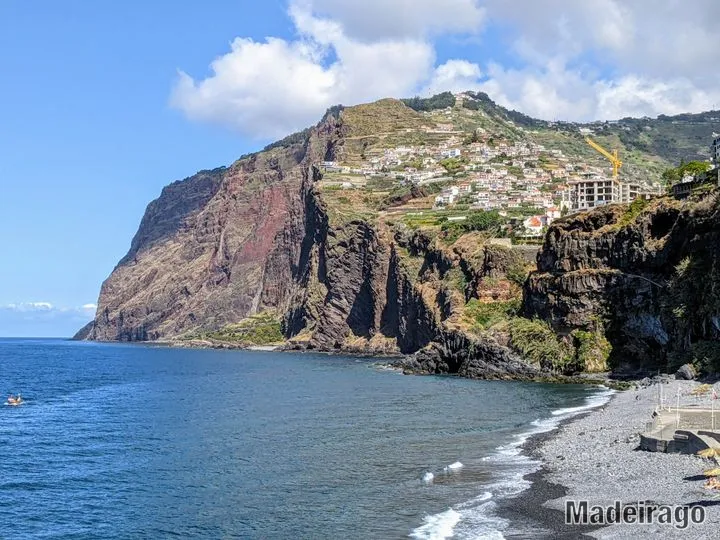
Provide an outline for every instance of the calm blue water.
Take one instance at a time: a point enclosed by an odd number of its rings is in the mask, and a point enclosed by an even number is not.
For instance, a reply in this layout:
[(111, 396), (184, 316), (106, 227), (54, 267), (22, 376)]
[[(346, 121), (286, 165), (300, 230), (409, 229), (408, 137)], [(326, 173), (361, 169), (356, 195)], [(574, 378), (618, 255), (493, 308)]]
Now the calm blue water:
[[(171, 349), (125, 345), (108, 345), (41, 340), (0, 340), (0, 392), (21, 392), (28, 402), (20, 407), (0, 406), (0, 537), (89, 538), (405, 538), (411, 534), (419, 538), (465, 537), (508, 526), (492, 515), (492, 499), (510, 495), (520, 487), (524, 463), (516, 450), (523, 433), (548, 429), (545, 423), (563, 416), (552, 411), (582, 406), (597, 390), (582, 387), (472, 381), (452, 378), (406, 376), (379, 369), (367, 360), (320, 355)], [(457, 461), (462, 468), (442, 470)]]

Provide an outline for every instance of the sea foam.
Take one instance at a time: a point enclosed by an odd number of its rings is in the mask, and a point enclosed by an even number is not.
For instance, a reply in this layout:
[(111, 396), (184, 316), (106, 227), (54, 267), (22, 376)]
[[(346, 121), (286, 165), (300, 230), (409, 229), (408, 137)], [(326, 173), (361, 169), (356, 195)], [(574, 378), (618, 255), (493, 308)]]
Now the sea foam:
[[(536, 420), (531, 423), (530, 429), (516, 435), (512, 441), (496, 448), (496, 452), (481, 459), (486, 462), (496, 463), (499, 470), (503, 470), (503, 478), (494, 483), (484, 486), (487, 491), (476, 497), (444, 512), (426, 517), (422, 525), (413, 531), (409, 537), (426, 539), (465, 538), (504, 539), (502, 532), (509, 525), (508, 521), (495, 514), (495, 498), (501, 499), (519, 494), (532, 484), (523, 477), (539, 469), (541, 463), (521, 453), (522, 447), (532, 436), (556, 430), (563, 421), (605, 404), (615, 392), (603, 386), (603, 391), (590, 395), (582, 406), (557, 409), (551, 412), (551, 417)], [(458, 465), (462, 467), (460, 461), (443, 468), (446, 472)]]
[(454, 527), (461, 518), (460, 513), (452, 509), (448, 509), (447, 511), (437, 514), (424, 517), (424, 523), (410, 534), (410, 537), (421, 540), (442, 540), (453, 536)]
[(455, 462), (443, 468), (443, 472), (448, 473), (454, 472), (459, 470), (465, 466), (460, 462), (458, 461)]

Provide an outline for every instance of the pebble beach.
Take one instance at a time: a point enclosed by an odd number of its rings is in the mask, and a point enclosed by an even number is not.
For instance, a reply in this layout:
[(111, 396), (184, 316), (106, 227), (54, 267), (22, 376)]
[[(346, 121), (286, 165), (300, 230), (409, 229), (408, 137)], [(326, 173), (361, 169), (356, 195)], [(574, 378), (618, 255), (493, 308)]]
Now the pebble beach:
[[(701, 488), (705, 480), (702, 471), (714, 465), (711, 461), (696, 456), (647, 452), (638, 449), (640, 432), (644, 431), (658, 402), (659, 390), (658, 385), (662, 385), (664, 396), (676, 396), (679, 388), (682, 405), (710, 399), (690, 394), (700, 383), (667, 379), (615, 394), (607, 404), (561, 425), (557, 431), (531, 439), (524, 450), (543, 464), (542, 469), (527, 478), (533, 482), (531, 488), (515, 499), (507, 502), (501, 513), (516, 520), (520, 516), (531, 520), (537, 537), (568, 538), (692, 538), (702, 539), (716, 537), (720, 528), (720, 496)], [(564, 524), (565, 500), (588, 500), (590, 505), (610, 505), (619, 500), (624, 506), (647, 502), (666, 505), (702, 505), (705, 511), (705, 523), (690, 524), (683, 531), (670, 524), (617, 524), (599, 527), (585, 527)], [(512, 531), (507, 531), (506, 538), (513, 538)]]

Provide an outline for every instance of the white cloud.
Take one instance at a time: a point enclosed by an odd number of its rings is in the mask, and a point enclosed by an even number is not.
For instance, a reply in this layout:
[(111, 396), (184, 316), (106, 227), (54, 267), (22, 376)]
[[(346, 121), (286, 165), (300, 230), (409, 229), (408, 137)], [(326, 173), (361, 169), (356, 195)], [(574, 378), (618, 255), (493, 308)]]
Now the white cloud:
[(535, 117), (550, 120), (572, 120), (587, 121), (601, 119), (616, 119), (628, 116), (640, 117), (714, 109), (720, 101), (720, 90), (706, 90), (696, 87), (690, 79), (676, 78), (665, 80), (643, 77), (632, 74), (613, 80), (593, 80), (582, 73), (571, 69), (561, 63), (554, 65), (552, 61), (546, 68), (527, 68), (520, 70), (507, 70), (493, 63), (489, 68), (490, 77), (479, 86), (503, 106), (518, 110)]
[(95, 311), (95, 304), (91, 304), (75, 307), (58, 307), (49, 302), (23, 302), (0, 305), (0, 336), (6, 337), (40, 336), (60, 336), (69, 337), (92, 319)]
[(5, 309), (15, 311), (21, 312), (36, 311), (51, 311), (54, 307), (51, 303), (47, 302), (23, 302), (21, 303), (11, 303), (4, 306)]
[(480, 87), (480, 80), (482, 73), (480, 68), (477, 64), (464, 60), (456, 60), (450, 60), (436, 68), (431, 81), (422, 93), (430, 95), (445, 91), (460, 92), (468, 90), (473, 90)]
[(315, 60), (313, 51), (301, 42), (291, 43), (270, 37), (264, 44), (239, 38), (233, 41), (231, 52), (215, 60), (211, 66), (213, 74), (204, 80), (198, 81), (181, 71), (171, 99), (171, 104), (182, 110), (192, 119), (212, 122), (234, 128), (245, 133), (262, 137), (272, 137), (293, 131), (301, 125), (309, 124), (316, 120), (319, 112), (325, 109), (332, 96), (336, 82), (332, 73), (324, 68)]
[(97, 305), (93, 303), (88, 303), (81, 306), (68, 307), (62, 306), (55, 306), (51, 302), (30, 302), (10, 303), (3, 306), (0, 304), (0, 310), (22, 313), (75, 313), (84, 315), (89, 311), (93, 312), (97, 309)]
[(605, 118), (618, 118), (630, 114), (634, 116), (654, 116), (658, 114), (677, 114), (689, 111), (699, 111), (714, 108), (716, 103), (720, 102), (720, 92), (714, 89), (709, 91), (698, 88), (689, 80), (684, 78), (674, 78), (666, 80), (649, 79), (631, 75), (616, 81), (602, 81), (595, 84), (598, 116)]
[[(267, 38), (261, 42), (239, 37), (232, 42), (231, 50), (211, 63), (211, 75), (198, 80), (181, 71), (170, 101), (191, 119), (221, 124), (254, 137), (278, 137), (315, 123), (327, 107), (340, 103), (350, 105), (385, 97), (397, 97), (480, 88), (502, 104), (545, 119), (588, 120), (704, 110), (720, 104), (720, 77), (713, 68), (720, 41), (715, 22), (720, 18), (720, 4), (714, 0), (695, 0), (692, 9), (678, 1), (560, 0), (518, 3), (494, 0), (291, 0), (288, 12), (298, 34), (294, 40)], [(499, 24), (514, 56), (513, 67), (500, 65), (492, 58), (452, 59), (436, 65), (435, 39), (444, 34), (479, 34), (488, 24)]]
[(497, 64), (489, 64), (488, 69), (489, 78), (481, 84), (481, 89), (502, 105), (536, 117), (550, 120), (588, 118), (594, 115), (595, 106), (590, 86), (580, 73), (570, 70), (560, 60), (552, 60), (543, 68), (506, 69)]
[[(714, 0), (697, 0), (692, 6), (676, 1), (638, 0), (627, 2), (616, 0), (550, 0), (524, 4), (522, 9), (502, 0), (485, 0), (484, 4), (493, 20), (503, 20), (514, 50), (525, 63), (524, 67), (514, 70), (498, 69), (485, 86), (498, 92), (498, 102), (524, 107), (524, 112), (550, 118), (582, 120), (698, 111), (716, 107), (719, 97), (720, 79), (713, 68), (716, 52), (720, 47), (720, 35), (715, 28), (720, 12), (720, 4)], [(537, 92), (541, 86), (549, 99), (543, 103)]]
[(341, 103), (356, 103), (385, 97), (412, 94), (431, 73), (434, 61), (434, 51), (430, 44), (422, 40), (398, 39), (366, 43), (349, 38), (338, 23), (318, 17), (295, 6), (290, 13), (302, 38), (291, 42), (276, 38), (267, 38), (263, 43), (241, 38), (234, 39), (230, 52), (211, 63), (212, 75), (199, 82), (182, 71), (171, 96), (171, 104), (183, 111), (192, 119), (218, 123), (257, 137), (277, 137), (314, 123), (330, 105)]

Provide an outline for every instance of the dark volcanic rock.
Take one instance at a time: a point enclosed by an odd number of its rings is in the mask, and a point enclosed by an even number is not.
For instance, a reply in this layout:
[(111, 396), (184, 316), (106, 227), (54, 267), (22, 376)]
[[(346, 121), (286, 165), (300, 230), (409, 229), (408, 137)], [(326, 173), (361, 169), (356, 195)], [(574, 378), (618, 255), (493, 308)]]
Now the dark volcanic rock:
[(456, 331), (443, 336), (442, 341), (434, 342), (411, 356), (398, 363), (406, 372), (424, 374), (456, 374), (470, 378), (495, 379), (531, 379), (542, 375), (541, 371), (528, 364), (506, 347), (502, 346), (491, 340), (476, 340)]
[(717, 196), (712, 194), (703, 200), (680, 202), (665, 197), (653, 201), (635, 216), (627, 206), (613, 205), (558, 220), (550, 227), (538, 259), (538, 268), (525, 283), (523, 307), (526, 316), (547, 319), (561, 335), (576, 329), (588, 329), (601, 322), (612, 345), (611, 365), (620, 370), (665, 370), (693, 358), (696, 343), (716, 347), (720, 334), (720, 217)]

